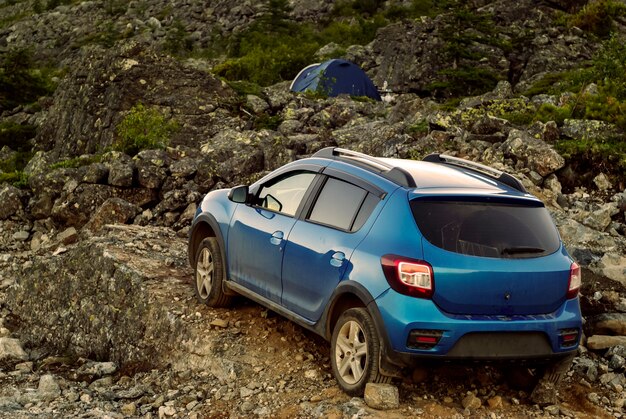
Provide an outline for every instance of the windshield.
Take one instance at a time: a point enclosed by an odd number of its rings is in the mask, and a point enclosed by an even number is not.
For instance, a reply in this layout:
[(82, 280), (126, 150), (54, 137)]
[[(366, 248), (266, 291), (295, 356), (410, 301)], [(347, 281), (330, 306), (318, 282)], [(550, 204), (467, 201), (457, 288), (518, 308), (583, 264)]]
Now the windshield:
[(429, 198), (419, 198), (411, 201), (411, 208), (418, 227), (426, 239), (432, 244), (440, 248), (457, 253), (475, 256), (499, 258), (525, 258), (541, 256), (553, 253), (561, 246), (557, 230), (547, 210), (541, 203), (509, 199), (488, 200), (473, 198), (440, 198), (435, 199)]

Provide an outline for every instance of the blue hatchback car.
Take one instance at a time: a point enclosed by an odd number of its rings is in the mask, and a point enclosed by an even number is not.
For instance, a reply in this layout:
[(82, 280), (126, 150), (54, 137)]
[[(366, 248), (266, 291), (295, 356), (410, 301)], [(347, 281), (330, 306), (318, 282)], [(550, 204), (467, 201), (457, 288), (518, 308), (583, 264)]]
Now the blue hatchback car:
[(380, 158), (337, 148), (324, 148), (311, 157), (287, 164), (251, 185), (213, 191), (205, 196), (192, 224), (189, 243), (189, 260), (195, 271), (195, 289), (198, 300), (216, 308), (226, 306), (234, 295), (243, 295), (330, 340), (332, 371), (341, 388), (350, 395), (362, 395), (367, 382), (388, 382), (404, 368), (429, 360), (518, 360), (533, 365), (557, 366), (570, 361), (578, 346), (582, 325), (578, 294), (581, 283), (581, 271), (565, 249), (549, 213), (541, 201), (526, 192), (522, 184), (509, 174), (466, 160), (438, 154), (429, 155), (422, 161)]

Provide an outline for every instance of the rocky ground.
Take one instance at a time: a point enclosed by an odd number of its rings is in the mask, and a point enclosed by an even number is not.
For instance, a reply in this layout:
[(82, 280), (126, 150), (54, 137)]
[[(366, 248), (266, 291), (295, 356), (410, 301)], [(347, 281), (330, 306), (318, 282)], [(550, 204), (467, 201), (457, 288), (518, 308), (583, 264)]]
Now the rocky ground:
[[(4, 417), (246, 417), (250, 416), (329, 417), (622, 417), (625, 399), (624, 346), (615, 346), (606, 354), (582, 349), (573, 369), (559, 387), (559, 404), (540, 407), (529, 402), (528, 393), (510, 387), (504, 377), (510, 367), (482, 366), (445, 366), (410, 372), (398, 383), (400, 405), (377, 411), (375, 400), (349, 397), (340, 391), (331, 375), (328, 344), (317, 336), (245, 299), (238, 299), (231, 309), (212, 309), (199, 304), (194, 298), (191, 272), (186, 261), (186, 239), (169, 228), (113, 225), (104, 227), (99, 235), (79, 234), (36, 251), (28, 250), (1, 254), (2, 271), (11, 273), (2, 281), (2, 325), (0, 343), (0, 414)], [(609, 302), (610, 290), (591, 297), (594, 302)], [(56, 276), (64, 278), (60, 283), (44, 279)]]
[[(572, 104), (574, 93), (520, 95), (544, 76), (585, 64), (599, 48), (599, 40), (587, 31), (561, 22), (581, 2), (547, 1), (473, 1), (474, 15), (489, 16), (488, 24), (463, 19), (463, 13), (406, 19), (379, 29), (371, 43), (346, 47), (344, 56), (362, 66), (380, 87), (386, 82), (392, 91), (381, 104), (350, 97), (326, 98), (290, 93), (288, 81), (246, 92), (209, 73), (220, 58), (206, 53), (213, 45), (244, 29), (268, 11), (266, 1), (186, 0), (173, 7), (169, 1), (63, 1), (12, 0), (0, 3), (0, 56), (15, 48), (29, 48), (38, 64), (59, 68), (55, 93), (26, 105), (0, 110), (0, 125), (32, 129), (32, 138), (0, 148), (0, 163), (8, 165), (28, 155), (21, 188), (0, 183), (0, 415), (7, 417), (363, 417), (623, 417), (626, 398), (626, 177), (618, 161), (586, 155), (560, 155), (557, 143), (593, 140), (601, 144), (625, 138), (624, 130), (607, 122), (569, 118), (560, 121), (513, 123), (512, 115), (534, 116), (542, 107)], [(410, 372), (396, 383), (400, 402), (378, 410), (377, 397), (392, 389), (375, 387), (366, 398), (348, 398), (332, 380), (327, 342), (255, 304), (240, 298), (231, 309), (213, 310), (195, 302), (186, 255), (186, 234), (201, 197), (212, 189), (252, 182), (271, 170), (330, 145), (382, 156), (420, 159), (433, 151), (466, 158), (509, 172), (546, 203), (568, 249), (584, 270), (581, 303), (585, 320), (585, 339), (572, 369), (560, 386), (557, 404), (532, 405), (527, 392), (513, 388), (505, 377), (512, 369), (493, 366), (448, 366)], [(126, 154), (115, 149), (121, 135), (118, 128), (138, 103), (156, 112), (175, 126), (165, 147)], [(443, 99), (456, 94), (449, 70), (477, 67), (502, 81), (486, 94), (472, 93), (450, 107)], [(291, 0), (288, 20), (316, 23), (333, 13), (328, 1)], [(170, 45), (180, 33), (197, 56), (177, 55)], [(610, 23), (615, 33), (626, 33), (623, 16)], [(584, 87), (586, 97), (601, 95), (594, 83)], [(451, 52), (460, 41), (466, 50), (456, 57)], [(337, 48), (329, 43), (319, 53)]]

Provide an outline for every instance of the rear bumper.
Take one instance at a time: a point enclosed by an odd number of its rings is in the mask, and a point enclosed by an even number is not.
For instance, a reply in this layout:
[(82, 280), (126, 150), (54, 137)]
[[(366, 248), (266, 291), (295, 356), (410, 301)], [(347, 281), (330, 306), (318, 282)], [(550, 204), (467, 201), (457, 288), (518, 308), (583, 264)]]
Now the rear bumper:
[[(552, 313), (543, 315), (507, 316), (462, 316), (445, 314), (430, 300), (408, 297), (388, 290), (370, 304), (370, 310), (379, 323), (378, 328), (385, 342), (384, 346), (385, 358), (395, 365), (407, 366), (419, 361), (450, 361), (454, 360), (471, 361), (489, 361), (526, 360), (534, 362), (548, 361), (569, 356), (577, 350), (582, 330), (582, 320), (578, 298), (566, 301), (559, 309)], [(433, 347), (419, 349), (408, 343), (410, 331), (435, 331), (441, 336)], [(574, 342), (566, 345), (563, 341), (563, 331), (575, 331), (579, 334)]]

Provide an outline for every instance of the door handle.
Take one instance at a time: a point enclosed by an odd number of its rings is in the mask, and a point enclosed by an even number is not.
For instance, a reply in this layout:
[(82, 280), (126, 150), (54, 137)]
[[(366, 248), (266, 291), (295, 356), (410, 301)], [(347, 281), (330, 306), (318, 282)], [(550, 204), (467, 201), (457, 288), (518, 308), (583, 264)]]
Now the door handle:
[(330, 263), (331, 265), (335, 267), (341, 267), (345, 258), (345, 254), (342, 252), (336, 252), (331, 256)]
[(281, 231), (277, 231), (273, 233), (270, 239), (270, 243), (274, 245), (280, 245), (283, 239), (284, 235), (285, 234)]

